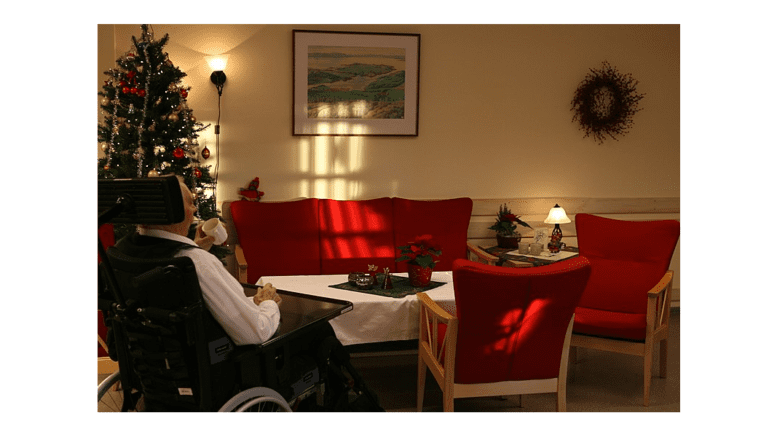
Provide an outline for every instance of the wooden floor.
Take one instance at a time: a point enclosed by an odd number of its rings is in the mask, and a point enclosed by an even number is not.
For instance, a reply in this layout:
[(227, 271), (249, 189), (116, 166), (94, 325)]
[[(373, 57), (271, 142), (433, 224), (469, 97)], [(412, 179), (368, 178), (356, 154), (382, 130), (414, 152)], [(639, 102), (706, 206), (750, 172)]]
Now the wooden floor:
[[(641, 357), (587, 350), (579, 352), (573, 381), (569, 382), (567, 388), (567, 412), (680, 412), (680, 309), (673, 309), (670, 320), (668, 370), (666, 380), (658, 377), (657, 346), (654, 354), (653, 377), (651, 384), (651, 406), (643, 407), (642, 365)], [(366, 380), (369, 387), (377, 393), (381, 404), (388, 412), (411, 412), (416, 410), (417, 354), (413, 351), (406, 351), (399, 354), (390, 355), (363, 353), (353, 353), (352, 362)], [(498, 398), (456, 399), (454, 409), (458, 412), (555, 412), (555, 394), (523, 395), (520, 408), (517, 395)], [(424, 412), (442, 411), (442, 393), (429, 373), (426, 380)]]

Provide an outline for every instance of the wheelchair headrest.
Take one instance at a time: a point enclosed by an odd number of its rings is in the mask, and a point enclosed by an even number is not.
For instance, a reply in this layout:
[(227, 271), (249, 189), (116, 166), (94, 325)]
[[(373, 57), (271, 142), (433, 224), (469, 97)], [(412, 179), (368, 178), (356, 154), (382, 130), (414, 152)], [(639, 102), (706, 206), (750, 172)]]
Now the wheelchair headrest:
[(184, 220), (185, 215), (180, 185), (175, 175), (161, 177), (142, 178), (128, 179), (98, 179), (98, 212), (100, 219), (100, 224), (108, 222), (115, 223), (138, 224), (168, 224), (179, 223)]

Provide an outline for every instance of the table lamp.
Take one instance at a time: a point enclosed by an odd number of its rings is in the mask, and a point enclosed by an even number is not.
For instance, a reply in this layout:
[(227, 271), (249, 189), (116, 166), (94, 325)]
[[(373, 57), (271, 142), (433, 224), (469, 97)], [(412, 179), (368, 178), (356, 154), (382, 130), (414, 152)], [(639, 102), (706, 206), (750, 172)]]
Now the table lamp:
[(558, 252), (560, 248), (562, 236), (562, 232), (560, 226), (561, 223), (571, 223), (571, 221), (566, 214), (565, 210), (557, 204), (550, 210), (548, 217), (544, 221), (544, 223), (555, 224), (554, 228), (551, 235), (551, 243), (547, 246), (551, 252)]

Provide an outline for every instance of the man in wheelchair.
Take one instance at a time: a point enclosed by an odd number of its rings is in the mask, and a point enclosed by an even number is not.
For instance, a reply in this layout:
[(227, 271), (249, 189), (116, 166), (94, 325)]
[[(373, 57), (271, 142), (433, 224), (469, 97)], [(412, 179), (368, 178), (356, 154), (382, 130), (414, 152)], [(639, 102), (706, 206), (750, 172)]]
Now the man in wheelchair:
[[(124, 238), (102, 255), (100, 292), (98, 301), (109, 329), (109, 346), (111, 358), (119, 362), (122, 397), (122, 410), (167, 411), (213, 411), (251, 400), (244, 394), (260, 386), (264, 396), (269, 391), (283, 409), (322, 411), (355, 410), (381, 411), (374, 396), (365, 386), (327, 320), (345, 310), (331, 306), (348, 302), (321, 302), (319, 314), (302, 314), (297, 302), (307, 297), (286, 291), (283, 299), (271, 287), (262, 289), (239, 283), (224, 267), (221, 261), (208, 251), (214, 240), (197, 227), (194, 241), (187, 236), (196, 212), (192, 194), (182, 179), (166, 178), (168, 202), (174, 206), (183, 205), (183, 220), (179, 211), (174, 213), (173, 223), (144, 223), (142, 218), (136, 219), (137, 231)], [(144, 202), (139, 194), (128, 209), (139, 212)], [(290, 310), (283, 314), (279, 302)], [(120, 181), (111, 181), (112, 186), (121, 186)], [(98, 390), (98, 400), (104, 391)]]

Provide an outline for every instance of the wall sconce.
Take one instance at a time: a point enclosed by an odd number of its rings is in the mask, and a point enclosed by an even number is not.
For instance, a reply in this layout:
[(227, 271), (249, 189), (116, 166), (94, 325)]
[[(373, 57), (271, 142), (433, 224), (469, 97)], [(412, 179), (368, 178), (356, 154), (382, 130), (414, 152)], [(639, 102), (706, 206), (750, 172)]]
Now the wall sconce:
[(212, 56), (206, 57), (206, 60), (213, 71), (210, 77), (212, 84), (213, 82), (216, 86), (219, 97), (222, 95), (223, 86), (226, 81), (226, 76), (223, 70), (225, 69), (228, 61), (229, 55), (220, 55), (216, 56)]
[(230, 55), (222, 54), (223, 55), (209, 56), (205, 58), (213, 72), (210, 77), (211, 82), (215, 84), (219, 98), (218, 104), (219, 112), (219, 120), (214, 128), (214, 133), (218, 136), (220, 133), (220, 101), (224, 84), (226, 81), (226, 75), (223, 70), (225, 69)]
[(549, 251), (553, 253), (559, 252), (561, 246), (562, 232), (560, 226), (563, 223), (570, 223), (571, 221), (566, 214), (565, 210), (557, 204), (550, 210), (548, 217), (544, 221), (544, 223), (555, 224), (554, 228), (551, 235), (551, 240), (548, 246)]

